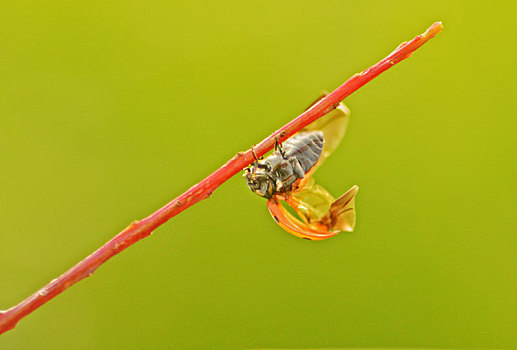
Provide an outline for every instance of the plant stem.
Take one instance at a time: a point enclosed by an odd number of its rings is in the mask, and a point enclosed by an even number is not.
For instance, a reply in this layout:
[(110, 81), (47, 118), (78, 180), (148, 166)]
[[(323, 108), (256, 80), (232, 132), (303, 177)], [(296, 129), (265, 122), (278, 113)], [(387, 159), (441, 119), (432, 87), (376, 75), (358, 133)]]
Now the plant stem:
[[(98, 267), (111, 258), (140, 240), (148, 236), (157, 228), (181, 212), (198, 202), (209, 197), (216, 188), (254, 161), (253, 151), (250, 149), (244, 152), (239, 152), (225, 164), (202, 181), (192, 187), (157, 211), (142, 220), (133, 222), (121, 232), (97, 250), (56, 279), (17, 305), (5, 311), (0, 311), (0, 334), (14, 328), (18, 321), (68, 288), (79, 281), (93, 274)], [(402, 44), (393, 52), (381, 61), (364, 71), (353, 76), (334, 91), (315, 104), (309, 109), (252, 148), (259, 158), (272, 149), (276, 140), (282, 142), (304, 127), (331, 111), (338, 103), (381, 73), (408, 57), (418, 48), (442, 30), (442, 24), (437, 21), (423, 34), (416, 36), (413, 40)]]

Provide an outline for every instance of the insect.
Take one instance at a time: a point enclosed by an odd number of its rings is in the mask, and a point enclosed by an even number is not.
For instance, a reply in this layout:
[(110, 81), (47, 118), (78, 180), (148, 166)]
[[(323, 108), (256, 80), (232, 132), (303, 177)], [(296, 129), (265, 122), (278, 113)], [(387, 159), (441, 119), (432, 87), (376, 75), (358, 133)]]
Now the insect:
[[(284, 229), (295, 236), (312, 240), (323, 240), (336, 235), (341, 231), (353, 231), (356, 219), (355, 212), (355, 197), (358, 191), (358, 187), (354, 186), (336, 200), (322, 187), (316, 184), (312, 176), (316, 170), (324, 161), (338, 146), (345, 133), (350, 117), (350, 112), (344, 104), (340, 103), (336, 108), (299, 132), (281, 144), (276, 144), (273, 153), (264, 159), (256, 159), (250, 167), (246, 168), (244, 173), (248, 186), (255, 194), (268, 199), (267, 204), (270, 213), (278, 224)], [(285, 201), (298, 215), (299, 219), (293, 216), (280, 202)]]

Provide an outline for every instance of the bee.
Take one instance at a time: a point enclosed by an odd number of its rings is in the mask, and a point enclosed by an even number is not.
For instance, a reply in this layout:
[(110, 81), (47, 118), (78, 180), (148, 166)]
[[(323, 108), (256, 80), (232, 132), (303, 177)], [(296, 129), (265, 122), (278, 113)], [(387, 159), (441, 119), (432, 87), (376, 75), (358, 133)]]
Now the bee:
[[(336, 235), (341, 231), (353, 231), (356, 219), (355, 208), (355, 197), (358, 191), (358, 187), (354, 186), (336, 200), (329, 192), (314, 182), (313, 174), (326, 158), (335, 151), (344, 135), (350, 119), (350, 110), (341, 102), (337, 107), (281, 144), (276, 144), (273, 153), (264, 159), (256, 159), (245, 171), (244, 176), (251, 191), (258, 195), (267, 199), (267, 208), (279, 226), (295, 236), (311, 240), (323, 240)], [(294, 209), (299, 218), (294, 217), (280, 202), (285, 202)]]

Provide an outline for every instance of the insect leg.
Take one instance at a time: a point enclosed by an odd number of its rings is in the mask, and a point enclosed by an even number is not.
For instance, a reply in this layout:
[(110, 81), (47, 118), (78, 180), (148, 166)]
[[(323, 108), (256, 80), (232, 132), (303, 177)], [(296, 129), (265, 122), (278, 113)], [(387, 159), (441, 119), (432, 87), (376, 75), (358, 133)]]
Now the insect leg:
[(251, 150), (254, 157), (255, 161), (258, 161), (259, 160), (254, 150), (254, 148), (252, 145)]
[(259, 158), (257, 156), (254, 150), (253, 146), (252, 145), (251, 150), (255, 160), (252, 164), (252, 166), (256, 168), (258, 165)]
[(282, 157), (282, 158), (287, 160), (287, 159), (281, 145), (281, 143), (279, 143), (278, 139), (275, 135), (275, 152), (279, 153)]

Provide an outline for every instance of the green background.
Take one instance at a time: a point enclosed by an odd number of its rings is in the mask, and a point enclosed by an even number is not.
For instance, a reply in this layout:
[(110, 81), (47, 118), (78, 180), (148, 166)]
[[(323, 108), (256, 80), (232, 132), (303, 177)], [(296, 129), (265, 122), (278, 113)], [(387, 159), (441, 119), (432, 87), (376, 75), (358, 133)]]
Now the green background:
[(332, 90), (355, 73), (365, 69), (438, 20), (444, 21), (444, 31), (406, 60), (359, 90), (345, 101), (353, 112), (348, 134), (338, 150), (317, 173), (317, 181), (337, 196), (356, 183), (360, 188), (357, 199), (358, 221), (356, 230), (319, 243), (298, 239), (281, 230), (268, 215), (265, 201), (249, 192), (240, 174), (223, 185), (211, 197), (171, 220), (151, 236), (108, 262), (93, 275), (23, 319), (16, 328), (0, 337), (1, 349), (96, 349), (296, 347), (517, 347), (517, 255), (515, 163), (515, 8), (507, 1), (476, 2), (468, 1), (296, 1), (284, 2), (82, 1), (3, 1), (0, 14), (0, 308), (7, 308), (23, 299), (90, 253), (135, 219), (143, 218), (212, 172), (240, 150), (245, 150), (300, 113), (323, 90)]

